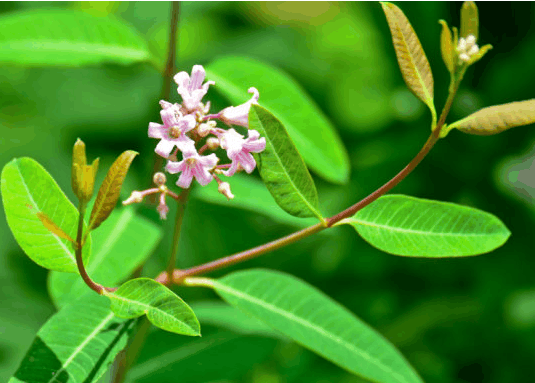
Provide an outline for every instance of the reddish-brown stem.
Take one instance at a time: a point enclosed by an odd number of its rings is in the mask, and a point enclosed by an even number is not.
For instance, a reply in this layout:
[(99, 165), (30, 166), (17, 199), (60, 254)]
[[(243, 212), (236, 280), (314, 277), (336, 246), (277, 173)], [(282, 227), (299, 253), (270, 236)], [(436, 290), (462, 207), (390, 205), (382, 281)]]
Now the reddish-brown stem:
[(80, 274), (82, 278), (86, 285), (99, 294), (102, 294), (104, 287), (101, 285), (96, 283), (91, 279), (87, 273), (83, 263), (82, 252), (83, 247), (82, 243), (83, 235), (84, 217), (85, 209), (85, 203), (80, 201), (79, 208), (79, 214), (78, 229), (77, 233), (75, 254), (76, 258), (77, 267)]

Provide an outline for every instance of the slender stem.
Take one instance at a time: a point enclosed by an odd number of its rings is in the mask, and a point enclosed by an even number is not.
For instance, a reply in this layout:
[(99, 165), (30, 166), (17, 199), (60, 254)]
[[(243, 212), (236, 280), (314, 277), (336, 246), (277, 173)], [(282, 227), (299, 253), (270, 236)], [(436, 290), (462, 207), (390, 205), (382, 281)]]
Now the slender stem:
[(172, 247), (169, 259), (169, 263), (167, 269), (167, 273), (170, 278), (173, 273), (176, 263), (180, 234), (188, 196), (191, 188), (183, 190), (180, 194), (179, 198), (177, 201), (177, 209), (175, 219)]
[(84, 217), (86, 205), (85, 202), (80, 201), (79, 206), (79, 217), (75, 253), (78, 270), (82, 278), (86, 285), (99, 294), (102, 294), (105, 288), (101, 285), (96, 283), (91, 279), (87, 273), (83, 263), (82, 253), (83, 245), (82, 243), (83, 239), (83, 235)]

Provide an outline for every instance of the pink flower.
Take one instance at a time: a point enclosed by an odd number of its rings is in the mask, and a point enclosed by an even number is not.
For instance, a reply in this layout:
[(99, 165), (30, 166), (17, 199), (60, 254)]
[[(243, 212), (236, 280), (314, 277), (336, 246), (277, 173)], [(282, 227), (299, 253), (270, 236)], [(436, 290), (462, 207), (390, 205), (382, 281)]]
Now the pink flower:
[(215, 81), (209, 81), (202, 85), (205, 78), (205, 69), (200, 65), (195, 65), (192, 70), (191, 79), (187, 72), (180, 72), (174, 76), (174, 80), (178, 85), (177, 91), (181, 96), (183, 100), (183, 106), (190, 111), (196, 110), (202, 108), (201, 101), (206, 94), (210, 85), (214, 85)]
[(165, 168), (169, 173), (174, 174), (182, 172), (176, 184), (180, 187), (184, 189), (188, 188), (191, 184), (193, 176), (203, 187), (212, 181), (213, 177), (209, 170), (214, 168), (219, 160), (215, 154), (213, 153), (207, 156), (200, 156), (194, 148), (191, 150), (184, 152), (184, 158), (182, 161), (178, 162), (169, 161)]
[(160, 141), (156, 147), (155, 152), (162, 157), (167, 158), (175, 146), (182, 151), (187, 151), (194, 145), (194, 141), (184, 134), (196, 127), (196, 121), (193, 115), (182, 116), (178, 106), (165, 102), (160, 102), (164, 109), (160, 112), (164, 125), (158, 124), (153, 122), (149, 123), (148, 136), (154, 138), (159, 138)]
[(248, 139), (243, 139), (242, 135), (238, 133), (234, 129), (230, 129), (221, 135), (220, 138), (221, 147), (227, 151), (227, 155), (232, 161), (230, 168), (222, 173), (228, 176), (234, 175), (237, 170), (239, 165), (248, 173), (252, 172), (256, 166), (256, 162), (250, 152), (258, 153), (264, 151), (266, 144), (265, 138), (260, 138), (260, 134), (255, 130), (248, 130)]
[(219, 114), (219, 118), (224, 122), (231, 125), (238, 125), (248, 127), (248, 116), (250, 108), (253, 103), (258, 105), (259, 94), (258, 90), (252, 86), (248, 91), (248, 93), (252, 93), (253, 95), (251, 99), (245, 103), (237, 106), (228, 107), (222, 110)]

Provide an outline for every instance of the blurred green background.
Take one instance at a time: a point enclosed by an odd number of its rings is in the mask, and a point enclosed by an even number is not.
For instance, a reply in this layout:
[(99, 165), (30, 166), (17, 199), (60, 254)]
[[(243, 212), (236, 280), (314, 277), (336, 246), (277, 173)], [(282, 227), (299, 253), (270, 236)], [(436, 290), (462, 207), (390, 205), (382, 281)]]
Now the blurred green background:
[[(531, 382), (535, 352), (534, 210), (535, 168), (530, 170), (535, 153), (533, 127), (521, 127), (497, 136), (478, 137), (452, 132), (394, 192), (470, 205), (498, 215), (513, 233), (507, 244), (492, 253), (476, 257), (437, 260), (396, 257), (371, 248), (348, 227), (340, 227), (237, 267), (260, 267), (281, 269), (314, 284), (383, 334), (396, 345), (427, 382)], [(387, 24), (379, 3), (225, 2), (195, 3), (182, 2), (177, 67), (188, 72), (193, 64), (207, 64), (221, 55), (239, 55), (261, 59), (286, 71), (302, 85), (334, 123), (342, 137), (351, 159), (352, 175), (349, 185), (331, 185), (315, 177), (324, 213), (333, 214), (360, 199), (389, 179), (411, 159), (429, 135), (430, 115), (426, 109), (406, 88), (398, 69)], [(0, 167), (14, 157), (31, 156), (45, 166), (70, 197), (70, 157), (72, 145), (78, 136), (86, 142), (89, 158), (101, 157), (101, 170), (126, 148), (141, 152), (122, 190), (125, 195), (148, 184), (156, 141), (146, 138), (148, 121), (159, 121), (158, 101), (163, 79), (149, 63), (129, 66), (108, 65), (79, 68), (25, 68), (3, 65), (0, 69)], [(535, 81), (535, 29), (530, 26), (535, 17), (535, 3), (487, 3), (479, 3), (481, 44), (491, 43), (495, 48), (468, 71), (449, 118), (449, 123), (485, 106), (533, 98)], [(189, 374), (200, 372), (191, 382), (358, 382), (362, 381), (296, 345), (257, 338), (220, 342), (185, 362)], [(46, 271), (35, 265), (22, 253), (8, 229), (3, 210), (0, 220), (0, 381), (6, 381), (16, 369), (38, 329), (54, 311), (46, 290)], [(189, 203), (182, 235), (179, 266), (187, 267), (252, 247), (294, 231), (296, 227), (250, 212), (210, 204), (194, 199)], [(99, 16), (113, 15), (130, 23), (150, 40), (153, 51), (165, 56), (170, 2), (1, 2), (0, 13), (32, 8), (67, 8), (80, 10)], [(461, 3), (399, 3), (412, 24), (428, 56), (434, 76), (437, 109), (444, 104), (449, 78), (439, 52), (440, 18), (458, 27)], [(181, 347), (192, 340), (155, 331), (140, 360), (145, 360), (163, 343), (168, 348)], [(144, 271), (151, 276), (164, 266), (170, 239), (166, 239)], [(187, 302), (215, 297), (204, 290), (178, 289)], [(141, 213), (158, 222), (156, 211), (141, 207)], [(164, 374), (156, 380), (175, 382), (182, 373), (175, 370), (174, 381)], [(219, 330), (208, 327), (204, 334), (219, 334)], [(170, 231), (172, 222), (166, 222), (163, 229)], [(173, 90), (172, 102), (180, 99)]]

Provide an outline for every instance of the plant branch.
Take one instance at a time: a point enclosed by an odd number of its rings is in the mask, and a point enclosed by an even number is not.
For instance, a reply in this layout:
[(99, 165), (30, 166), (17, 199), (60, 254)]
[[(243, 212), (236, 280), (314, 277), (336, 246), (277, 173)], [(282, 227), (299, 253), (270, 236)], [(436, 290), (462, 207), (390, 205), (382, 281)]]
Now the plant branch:
[(76, 261), (79, 273), (86, 285), (99, 294), (101, 294), (105, 288), (101, 285), (94, 282), (88, 275), (83, 263), (82, 253), (83, 245), (83, 235), (84, 217), (86, 205), (85, 202), (80, 201), (79, 208), (79, 217), (77, 235), (75, 246), (75, 251)]
[(190, 190), (190, 188), (182, 190), (177, 201), (177, 209), (175, 217), (175, 222), (173, 234), (173, 239), (171, 252), (170, 254), (168, 266), (166, 270), (170, 279), (174, 269), (176, 265), (177, 254), (181, 228), (185, 211), (187, 200)]

